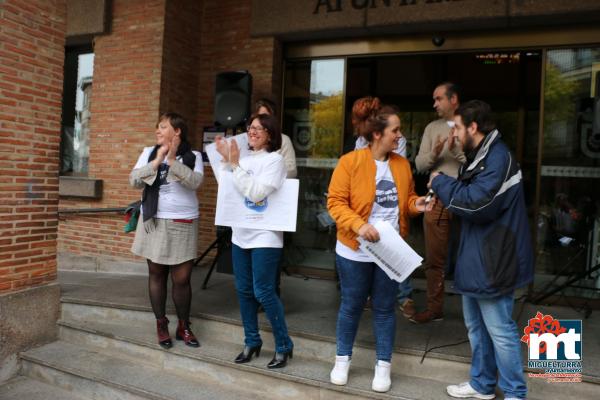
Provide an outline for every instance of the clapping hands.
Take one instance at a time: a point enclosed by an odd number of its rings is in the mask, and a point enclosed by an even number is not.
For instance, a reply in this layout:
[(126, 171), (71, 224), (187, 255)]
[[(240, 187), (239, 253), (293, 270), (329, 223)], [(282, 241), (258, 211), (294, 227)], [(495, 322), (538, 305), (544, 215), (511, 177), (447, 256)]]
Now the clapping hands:
[(439, 158), (440, 155), (443, 149), (445, 144), (448, 140), (448, 138), (442, 138), (440, 137), (437, 141), (433, 149), (434, 154), (436, 159)]
[(215, 141), (217, 152), (223, 157), (223, 161), (230, 163), (234, 167), (239, 164), (240, 152), (239, 146), (235, 140), (228, 141), (228, 140), (220, 136), (216, 136)]
[(169, 144), (167, 156), (166, 156), (168, 165), (169, 164), (170, 166), (174, 160), (175, 161), (177, 153), (179, 146), (181, 143), (181, 139), (179, 135), (180, 134), (175, 134), (171, 140)]

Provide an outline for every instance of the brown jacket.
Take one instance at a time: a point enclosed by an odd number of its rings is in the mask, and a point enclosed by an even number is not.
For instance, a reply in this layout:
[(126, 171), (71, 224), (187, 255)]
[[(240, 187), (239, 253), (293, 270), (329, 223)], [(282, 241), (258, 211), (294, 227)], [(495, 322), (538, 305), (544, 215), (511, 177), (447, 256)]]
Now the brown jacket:
[[(359, 246), (357, 239), (359, 228), (367, 222), (370, 215), (375, 197), (376, 187), (376, 164), (373, 158), (370, 148), (353, 151), (342, 156), (333, 173), (328, 192), (328, 208), (329, 212), (337, 224), (337, 239), (345, 245), (356, 250)], [(389, 154), (389, 167), (398, 191), (399, 219), (400, 232), (401, 236), (406, 237), (409, 231), (409, 218), (420, 214), (415, 205), (418, 196), (414, 191), (414, 183), (409, 162), (404, 158), (394, 153)]]

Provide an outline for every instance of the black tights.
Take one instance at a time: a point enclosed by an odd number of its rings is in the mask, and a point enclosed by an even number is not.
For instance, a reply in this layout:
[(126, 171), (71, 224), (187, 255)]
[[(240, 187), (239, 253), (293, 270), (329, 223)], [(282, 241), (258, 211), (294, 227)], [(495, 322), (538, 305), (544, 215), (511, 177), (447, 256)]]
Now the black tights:
[(191, 300), (191, 289), (190, 280), (193, 264), (193, 260), (188, 261), (178, 265), (171, 266), (159, 264), (147, 260), (149, 271), (149, 293), (151, 305), (156, 318), (158, 319), (164, 317), (166, 313), (166, 308), (167, 286), (169, 271), (171, 272), (172, 286), (172, 297), (178, 318), (185, 321), (189, 320)]

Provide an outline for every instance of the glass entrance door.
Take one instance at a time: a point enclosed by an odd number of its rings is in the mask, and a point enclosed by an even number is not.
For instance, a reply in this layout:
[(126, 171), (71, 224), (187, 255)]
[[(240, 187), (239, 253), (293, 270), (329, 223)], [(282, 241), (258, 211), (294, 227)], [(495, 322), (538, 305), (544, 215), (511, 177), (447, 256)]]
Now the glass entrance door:
[(326, 271), (324, 275), (333, 276), (335, 264), (335, 224), (327, 212), (326, 204), (327, 188), (333, 171), (342, 152), (344, 118), (343, 114), (344, 104), (345, 59), (329, 59), (288, 63), (285, 72), (285, 85), (283, 111), (283, 131), (291, 137), (295, 150), (300, 188), (297, 225), (297, 231), (286, 239), (286, 250), (285, 257), (288, 267), (306, 267)]
[[(378, 96), (385, 103), (399, 106), (402, 118), (402, 131), (407, 140), (407, 157), (413, 166), (417, 192), (423, 194), (426, 190), (427, 174), (418, 174), (413, 164), (425, 126), (437, 118), (432, 106), (432, 92), (436, 85), (445, 81), (452, 81), (463, 87), (463, 100), (478, 98), (491, 103), (503, 137), (522, 165), (532, 226), (534, 221), (537, 167), (541, 70), (541, 51), (512, 51), (508, 52), (475, 52), (441, 55), (435, 54), (375, 56), (340, 59), (288, 61), (286, 67), (283, 113), (283, 131), (291, 135), (296, 152), (300, 184), (298, 230), (286, 243), (289, 264), (321, 269), (332, 269), (334, 264), (335, 226), (326, 211), (326, 193), (332, 171), (340, 155), (354, 149), (355, 139), (349, 119), (354, 100), (367, 95)], [(424, 254), (421, 217), (412, 220), (409, 242), (419, 253)]]
[(536, 290), (546, 294), (561, 283), (578, 276), (582, 278), (559, 293), (582, 297), (598, 297), (598, 293), (590, 288), (600, 288), (600, 274), (592, 270), (600, 261), (600, 47), (547, 50), (545, 60), (545, 82), (543, 90), (544, 109), (540, 180), (539, 211), (537, 222), (537, 271), (540, 278), (536, 280)]

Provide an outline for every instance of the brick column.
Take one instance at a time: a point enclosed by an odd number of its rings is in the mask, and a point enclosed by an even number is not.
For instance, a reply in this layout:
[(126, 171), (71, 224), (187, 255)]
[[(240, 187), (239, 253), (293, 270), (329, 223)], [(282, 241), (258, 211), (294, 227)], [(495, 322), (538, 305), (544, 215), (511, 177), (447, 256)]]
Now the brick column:
[(61, 106), (66, 18), (66, 4), (64, 0), (0, 0), (0, 383), (14, 375), (18, 371), (17, 353), (31, 346), (53, 340), (56, 335), (56, 323), (59, 307), (59, 286), (53, 283), (56, 279), (56, 255), (59, 153)]
[(56, 279), (56, 253), (60, 127), (64, 53), (66, 6), (64, 1), (34, 0), (8, 0), (0, 3), (0, 293), (7, 292), (51, 282)]

